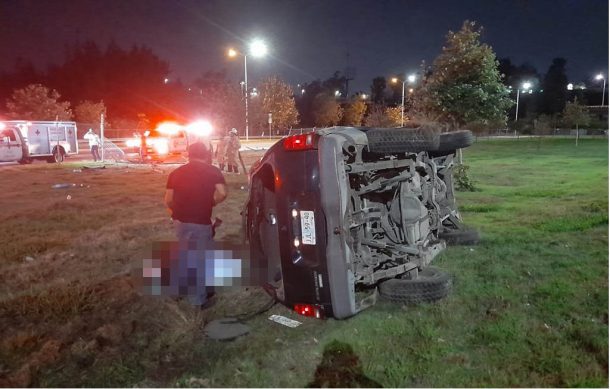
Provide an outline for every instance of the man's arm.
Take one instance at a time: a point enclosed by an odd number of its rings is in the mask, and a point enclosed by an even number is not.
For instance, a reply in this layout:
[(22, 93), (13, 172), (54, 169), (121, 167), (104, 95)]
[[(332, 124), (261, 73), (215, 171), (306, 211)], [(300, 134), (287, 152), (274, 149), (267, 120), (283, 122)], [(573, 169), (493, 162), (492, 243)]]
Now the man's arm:
[(174, 190), (172, 189), (166, 189), (164, 200), (165, 204), (170, 211), (173, 207), (173, 196)]
[(214, 202), (214, 206), (220, 203), (226, 199), (228, 194), (227, 192), (226, 185), (223, 183), (219, 183), (215, 185), (215, 189), (213, 197)]

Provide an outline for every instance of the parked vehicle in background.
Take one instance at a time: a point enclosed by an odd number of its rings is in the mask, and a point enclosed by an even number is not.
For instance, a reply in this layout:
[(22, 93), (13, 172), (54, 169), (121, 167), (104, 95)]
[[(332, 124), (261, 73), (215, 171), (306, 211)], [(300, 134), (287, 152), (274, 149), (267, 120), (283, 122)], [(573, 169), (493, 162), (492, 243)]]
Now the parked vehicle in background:
[(450, 275), (428, 265), (448, 244), (474, 242), (479, 235), (464, 228), (455, 202), (452, 173), (456, 149), (470, 146), (474, 138), (469, 130), (441, 134), (433, 128), (407, 128), (393, 129), (334, 127), (286, 137), (272, 146), (250, 171), (250, 193), (243, 213), (246, 238), (250, 244), (250, 254), (255, 267), (267, 269), (266, 279), (279, 300), (299, 313), (308, 316), (346, 318), (374, 304), (379, 294), (388, 300), (409, 303), (437, 300), (447, 295), (451, 287)]
[(163, 122), (158, 125), (152, 130), (147, 130), (131, 139), (126, 141), (126, 146), (138, 151), (143, 161), (162, 161), (172, 157), (181, 156), (185, 156), (189, 145), (196, 142), (201, 142), (206, 144), (211, 149), (210, 135), (212, 131), (211, 125), (207, 122), (201, 121), (196, 121), (186, 125), (170, 122)]
[(30, 121), (16, 120), (0, 122), (0, 162), (16, 161), (23, 164), (27, 164), (37, 159), (45, 160), (50, 163), (63, 162), (65, 157), (78, 153), (77, 131), (76, 122), (44, 121)]

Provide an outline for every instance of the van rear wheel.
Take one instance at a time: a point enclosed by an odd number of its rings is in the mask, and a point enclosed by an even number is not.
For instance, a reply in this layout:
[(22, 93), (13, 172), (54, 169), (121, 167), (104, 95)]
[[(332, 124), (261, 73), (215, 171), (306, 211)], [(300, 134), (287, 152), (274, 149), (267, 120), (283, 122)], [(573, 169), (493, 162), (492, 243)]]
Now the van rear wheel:
[(65, 154), (63, 148), (59, 147), (57, 147), (53, 149), (53, 151), (52, 156), (47, 159), (48, 164), (49, 163), (62, 163), (64, 160), (64, 156)]

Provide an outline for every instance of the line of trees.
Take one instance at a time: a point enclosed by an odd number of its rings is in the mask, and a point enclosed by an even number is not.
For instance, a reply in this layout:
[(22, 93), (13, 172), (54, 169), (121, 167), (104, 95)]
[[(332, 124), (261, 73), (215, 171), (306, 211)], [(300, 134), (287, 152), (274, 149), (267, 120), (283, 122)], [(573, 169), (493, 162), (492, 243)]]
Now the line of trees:
[[(0, 74), (0, 100), (5, 102), (4, 117), (37, 120), (73, 119), (88, 123), (97, 122), (102, 111), (111, 118), (108, 124), (116, 128), (135, 128), (149, 125), (162, 120), (184, 121), (199, 117), (206, 117), (218, 129), (244, 128), (244, 97), (250, 93), (249, 120), (252, 134), (269, 131), (268, 114), (272, 114), (271, 130), (275, 132), (292, 127), (320, 127), (338, 125), (389, 127), (400, 126), (403, 114), (408, 126), (437, 121), (449, 129), (464, 128), (479, 130), (510, 127), (525, 132), (532, 129), (556, 127), (562, 118), (574, 118), (576, 111), (587, 114), (580, 106), (590, 98), (583, 90), (567, 91), (566, 59), (556, 58), (543, 77), (528, 63), (516, 66), (507, 58), (498, 61), (491, 47), (480, 41), (482, 30), (474, 22), (466, 21), (458, 32), (450, 31), (441, 53), (430, 66), (422, 64), (416, 86), (406, 99), (405, 112), (401, 110), (402, 82), (390, 83), (384, 76), (372, 79), (370, 95), (359, 93), (345, 97), (346, 77), (339, 72), (324, 80), (315, 80), (298, 86), (296, 93), (290, 85), (276, 77), (267, 78), (254, 85), (257, 92), (245, 91), (241, 85), (228, 79), (225, 72), (207, 72), (188, 85), (179, 80), (169, 80), (170, 66), (147, 48), (138, 45), (126, 50), (111, 42), (105, 50), (91, 42), (75, 45), (67, 50), (67, 59), (63, 64), (49, 67), (45, 72), (39, 72), (29, 63), (18, 60), (12, 72)], [(507, 115), (514, 115), (514, 92), (525, 79), (532, 83), (534, 94), (523, 94), (519, 106), (520, 120), (507, 122)], [(579, 125), (600, 125), (590, 118), (577, 120)], [(564, 120), (571, 125), (575, 120)], [(574, 102), (566, 105), (573, 98)]]

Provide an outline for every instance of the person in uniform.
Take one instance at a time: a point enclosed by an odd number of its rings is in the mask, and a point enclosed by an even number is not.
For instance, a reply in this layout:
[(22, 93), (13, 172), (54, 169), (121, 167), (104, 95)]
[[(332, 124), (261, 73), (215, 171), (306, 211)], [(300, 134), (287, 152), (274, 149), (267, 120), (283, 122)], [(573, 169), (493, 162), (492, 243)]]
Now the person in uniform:
[(218, 144), (215, 152), (215, 156), (220, 170), (223, 171), (226, 163), (226, 156), (227, 144), (229, 140), (229, 136), (227, 132), (221, 139)]
[(229, 173), (239, 173), (237, 165), (237, 160), (239, 151), (241, 144), (238, 135), (237, 129), (232, 128), (229, 132), (226, 148), (227, 169)]

